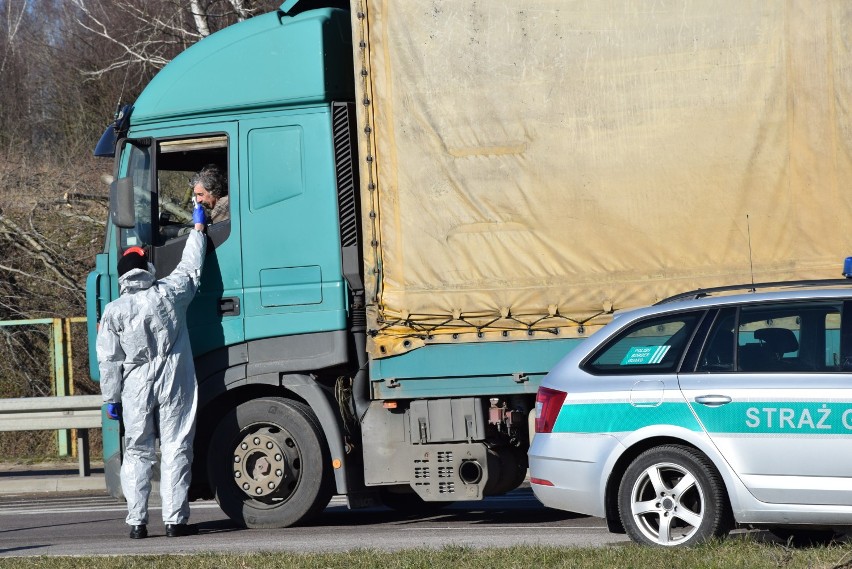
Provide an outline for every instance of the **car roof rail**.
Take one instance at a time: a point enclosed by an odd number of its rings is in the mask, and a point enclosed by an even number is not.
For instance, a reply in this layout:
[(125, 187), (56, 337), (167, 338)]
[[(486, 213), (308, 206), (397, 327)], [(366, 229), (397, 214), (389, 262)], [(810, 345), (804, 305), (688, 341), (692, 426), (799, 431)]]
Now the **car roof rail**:
[(802, 288), (828, 286), (852, 286), (852, 279), (825, 279), (819, 280), (781, 281), (772, 282), (754, 283), (731, 285), (699, 289), (677, 294), (658, 301), (655, 305), (659, 305), (672, 302), (684, 300), (692, 300), (715, 295), (721, 293), (741, 291), (746, 292), (756, 292), (763, 289), (794, 288)]

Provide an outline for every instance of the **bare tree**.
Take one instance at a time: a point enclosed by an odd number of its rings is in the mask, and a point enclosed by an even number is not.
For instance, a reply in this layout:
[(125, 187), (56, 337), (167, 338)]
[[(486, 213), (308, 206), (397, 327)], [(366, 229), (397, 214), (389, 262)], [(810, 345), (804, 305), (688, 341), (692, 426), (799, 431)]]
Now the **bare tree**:
[(277, 0), (0, 0), (0, 320), (84, 314), (84, 282), (104, 237), (107, 186), (100, 179), (113, 168), (110, 161), (93, 159), (92, 149), (119, 101), (133, 101), (152, 75), (178, 53), (207, 34), (260, 12), (277, 8)]
[[(112, 160), (94, 158), (91, 152), (119, 102), (133, 102), (152, 76), (175, 56), (200, 39), (232, 23), (278, 8), (282, 0), (0, 0), (0, 321), (85, 315), (85, 283), (96, 254), (103, 250), (108, 188), (101, 176), (112, 172)], [(49, 365), (51, 335), (47, 326), (0, 327), (0, 398), (50, 394)], [(75, 346), (75, 384), (78, 392), (93, 393), (98, 389), (87, 377), (85, 335), (82, 325), (76, 325)], [(31, 440), (52, 438), (36, 434), (20, 446), (21, 436), (8, 437), (0, 432), (0, 455), (8, 458), (32, 451)]]
[[(196, 41), (232, 23), (244, 20), (263, 11), (275, 9), (275, 2), (268, 0), (161, 0), (157, 2), (141, 2), (137, 0), (70, 0), (77, 11), (76, 21), (81, 28), (94, 35), (114, 44), (119, 50), (118, 56), (87, 72), (90, 77), (99, 78), (114, 70), (128, 67), (161, 68), (178, 53)], [(123, 22), (119, 27), (117, 20)]]
[(10, 53), (14, 51), (15, 47), (15, 39), (26, 11), (27, 6), (26, 2), (21, 2), (19, 9), (14, 7), (10, 0), (6, 5), (6, 9), (4, 14), (5, 18), (5, 26), (6, 32), (4, 56), (0, 61), (0, 75), (2, 75), (7, 60)]

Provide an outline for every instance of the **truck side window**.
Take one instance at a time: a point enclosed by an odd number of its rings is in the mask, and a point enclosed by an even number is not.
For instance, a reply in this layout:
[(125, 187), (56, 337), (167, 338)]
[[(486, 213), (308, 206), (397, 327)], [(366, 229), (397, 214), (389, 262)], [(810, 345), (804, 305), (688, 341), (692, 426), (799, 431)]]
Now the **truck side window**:
[(156, 163), (157, 170), (158, 206), (157, 216), (158, 238), (158, 246), (186, 234), (192, 226), (193, 193), (190, 181), (194, 174), (207, 165), (215, 165), (227, 178), (227, 137), (222, 135), (159, 141)]
[(151, 156), (149, 146), (128, 144), (127, 149), (129, 156), (128, 161), (127, 176), (133, 179), (134, 199), (134, 208), (136, 223), (134, 228), (119, 230), (121, 250), (136, 246), (146, 247), (152, 243), (153, 237), (152, 209), (155, 201), (150, 184), (150, 176)]

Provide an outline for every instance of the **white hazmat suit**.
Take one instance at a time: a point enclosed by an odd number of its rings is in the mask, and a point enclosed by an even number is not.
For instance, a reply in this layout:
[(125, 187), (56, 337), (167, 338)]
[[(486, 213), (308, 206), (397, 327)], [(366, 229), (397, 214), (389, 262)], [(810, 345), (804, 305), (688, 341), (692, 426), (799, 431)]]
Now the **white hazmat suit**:
[(189, 517), (188, 493), (191, 477), (192, 450), (197, 402), (197, 385), (186, 320), (187, 309), (199, 286), (206, 245), (205, 234), (194, 229), (189, 235), (179, 264), (169, 276), (156, 280), (152, 270), (132, 269), (119, 278), (121, 296), (106, 306), (100, 324), (96, 347), (99, 364), (101, 390), (106, 403), (121, 401), (125, 449), (121, 473), (122, 489), (128, 505), (127, 523), (132, 526), (147, 524), (152, 471), (155, 460), (155, 437), (159, 433), (161, 457), (160, 491), (162, 500), (162, 516), (165, 524), (185, 524)]

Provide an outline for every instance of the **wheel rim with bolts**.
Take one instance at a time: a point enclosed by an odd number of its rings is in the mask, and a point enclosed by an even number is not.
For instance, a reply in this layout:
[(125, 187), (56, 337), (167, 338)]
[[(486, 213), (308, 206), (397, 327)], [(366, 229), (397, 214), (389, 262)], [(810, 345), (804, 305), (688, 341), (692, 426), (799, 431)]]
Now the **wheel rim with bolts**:
[(278, 501), (286, 499), (292, 492), (298, 482), (299, 464), (299, 456), (298, 449), (292, 437), (285, 431), (267, 426), (263, 426), (247, 433), (236, 445), (233, 452), (233, 475), (235, 484), (248, 496), (264, 501)]
[(660, 463), (646, 468), (636, 480), (631, 491), (631, 513), (640, 531), (649, 539), (661, 545), (677, 545), (690, 539), (699, 529), (704, 519), (705, 505), (705, 498), (703, 490), (693, 474), (680, 465), (669, 463)]

